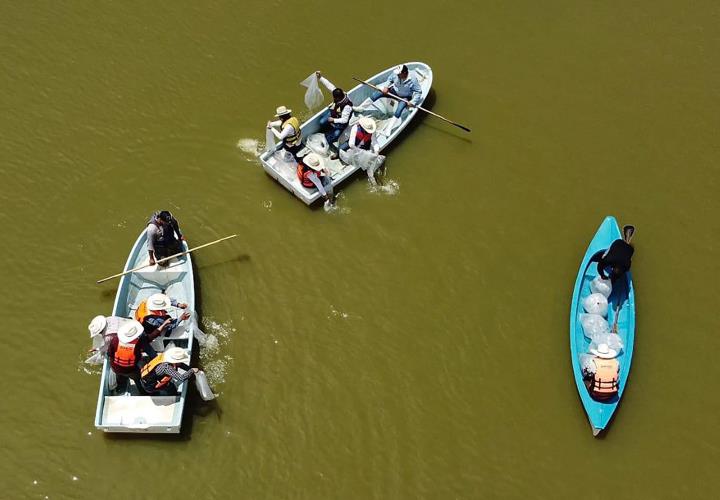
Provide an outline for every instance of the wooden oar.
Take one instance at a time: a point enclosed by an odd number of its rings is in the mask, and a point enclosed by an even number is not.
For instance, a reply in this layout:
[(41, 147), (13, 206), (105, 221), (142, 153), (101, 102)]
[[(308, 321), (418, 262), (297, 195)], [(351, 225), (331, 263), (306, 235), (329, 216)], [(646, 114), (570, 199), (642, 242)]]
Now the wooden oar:
[[(418, 105), (414, 105), (409, 101), (389, 92), (383, 94), (394, 99), (401, 101), (405, 103), (409, 106), (414, 107), (418, 109), (434, 116), (443, 120), (468, 132), (472, 132), (469, 128), (465, 126), (450, 120), (442, 116), (424, 108)], [(383, 93), (382, 89), (370, 83), (352, 76), (353, 79), (374, 89)]]
[[(235, 237), (238, 235), (234, 234), (199, 246), (158, 260), (155, 262), (158, 264), (183, 255), (188, 254), (195, 251)], [(115, 278), (123, 276), (147, 267), (151, 266), (149, 263), (144, 265), (140, 266), (121, 273), (110, 276), (97, 281), (98, 284), (109, 280)]]
[(613, 326), (611, 332), (612, 333), (617, 334), (618, 323), (619, 317), (619, 312), (622, 304), (618, 304), (615, 310), (615, 314)]

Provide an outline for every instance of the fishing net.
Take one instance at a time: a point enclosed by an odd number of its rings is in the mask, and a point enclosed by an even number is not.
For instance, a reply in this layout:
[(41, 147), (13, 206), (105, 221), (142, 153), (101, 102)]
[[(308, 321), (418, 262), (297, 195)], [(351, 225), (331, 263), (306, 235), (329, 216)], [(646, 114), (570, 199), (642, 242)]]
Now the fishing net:
[(340, 151), (340, 158), (344, 163), (358, 167), (367, 172), (369, 178), (373, 177), (376, 170), (382, 166), (385, 160), (385, 156), (373, 153), (371, 151), (354, 148), (346, 151)]
[(599, 293), (594, 293), (586, 297), (583, 301), (583, 307), (586, 312), (590, 314), (598, 314), (604, 317), (608, 316), (607, 315), (608, 309), (608, 303), (607, 299), (603, 294)]
[(319, 86), (316, 74), (314, 72), (299, 84), (307, 88), (304, 99), (305, 104), (308, 109), (312, 110), (320, 106), (323, 102), (324, 98)]
[(599, 293), (606, 297), (609, 297), (612, 291), (612, 284), (610, 279), (604, 279), (599, 275), (591, 281), (590, 288), (592, 293)]

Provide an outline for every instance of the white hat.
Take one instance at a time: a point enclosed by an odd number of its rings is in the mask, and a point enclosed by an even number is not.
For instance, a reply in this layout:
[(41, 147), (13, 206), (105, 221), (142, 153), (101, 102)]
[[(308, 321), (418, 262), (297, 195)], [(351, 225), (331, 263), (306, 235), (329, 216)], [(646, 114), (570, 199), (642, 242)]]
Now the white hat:
[(609, 348), (608, 344), (602, 343), (598, 345), (597, 349), (590, 349), (590, 352), (598, 357), (608, 359), (614, 358), (618, 355), (618, 351)]
[(121, 325), (118, 331), (117, 335), (120, 342), (131, 342), (139, 337), (143, 333), (144, 329), (141, 323), (135, 320), (131, 320)]
[(189, 364), (190, 360), (190, 356), (188, 354), (183, 348), (177, 347), (173, 347), (164, 351), (163, 356), (163, 361), (169, 363), (182, 363)]
[(170, 298), (166, 295), (161, 293), (157, 293), (152, 295), (148, 298), (146, 303), (148, 310), (153, 311), (165, 310), (171, 307), (171, 302)]
[(91, 338), (95, 336), (99, 335), (104, 331), (107, 326), (107, 321), (104, 315), (98, 315), (92, 319), (88, 326), (89, 333)]
[(369, 117), (362, 116), (359, 120), (359, 125), (366, 131), (371, 134), (375, 133), (376, 129), (376, 124), (375, 120)]
[(292, 110), (287, 108), (283, 105), (276, 108), (276, 115), (274, 116), (278, 117), (289, 114), (293, 111)]
[(324, 162), (322, 158), (318, 154), (314, 153), (309, 153), (302, 159), (303, 163), (312, 169), (316, 171), (321, 171), (324, 167)]
[(406, 68), (406, 65), (402, 64), (394, 68), (393, 73), (396, 75), (400, 75), (398, 74), (402, 73), (403, 68)]

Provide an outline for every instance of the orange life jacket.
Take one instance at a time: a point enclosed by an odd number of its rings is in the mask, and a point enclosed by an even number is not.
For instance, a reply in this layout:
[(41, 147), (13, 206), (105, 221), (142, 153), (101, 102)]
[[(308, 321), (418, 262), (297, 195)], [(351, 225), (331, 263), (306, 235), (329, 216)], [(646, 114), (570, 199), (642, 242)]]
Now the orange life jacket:
[(149, 389), (157, 391), (165, 387), (173, 378), (167, 375), (159, 379), (154, 370), (159, 364), (163, 362), (163, 354), (159, 353), (156, 357), (145, 365), (141, 370), (141, 381), (146, 389)]
[(309, 175), (314, 172), (315, 172), (318, 177), (320, 177), (320, 173), (313, 170), (305, 165), (301, 161), (297, 166), (297, 176), (303, 186), (307, 188), (314, 188), (315, 184), (309, 179)]
[(139, 305), (134, 315), (135, 319), (142, 324), (145, 325), (145, 319), (151, 316), (158, 316), (163, 317), (164, 320), (170, 318), (170, 317), (165, 310), (153, 311), (148, 310), (147, 305), (147, 300), (143, 300)]
[(607, 399), (612, 397), (617, 394), (619, 387), (619, 362), (615, 359), (607, 359), (596, 357), (592, 359), (596, 367), (596, 370), (591, 383), (590, 391), (593, 396), (598, 399)]
[(126, 372), (131, 371), (135, 367), (137, 360), (135, 353), (135, 350), (139, 339), (136, 339), (128, 343), (118, 341), (118, 345), (115, 351), (111, 364), (114, 371)]

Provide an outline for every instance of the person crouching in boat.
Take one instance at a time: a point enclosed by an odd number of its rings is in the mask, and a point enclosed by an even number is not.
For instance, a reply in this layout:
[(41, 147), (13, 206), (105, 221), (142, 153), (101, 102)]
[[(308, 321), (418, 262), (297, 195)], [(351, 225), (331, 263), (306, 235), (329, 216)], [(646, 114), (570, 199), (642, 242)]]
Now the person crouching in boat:
[(332, 93), (333, 103), (328, 106), (328, 109), (320, 119), (319, 123), (324, 132), (325, 137), (328, 143), (331, 147), (335, 141), (337, 141), (347, 127), (353, 114), (353, 104), (343, 89), (337, 87), (326, 78), (322, 76), (320, 71), (316, 71), (316, 75), (320, 82)]
[[(374, 134), (376, 130), (376, 121), (369, 117), (361, 117), (358, 122), (351, 127), (350, 134), (348, 141), (341, 146), (341, 150), (346, 151), (350, 150), (351, 152), (355, 150), (372, 151), (376, 156), (379, 152), (379, 146), (374, 139)], [(374, 174), (377, 167), (377, 162), (375, 162), (372, 168), (366, 168), (366, 172), (370, 181), (373, 185), (377, 184)]]
[(125, 323), (132, 321), (131, 319), (114, 316), (107, 317), (102, 315), (98, 315), (92, 319), (88, 326), (92, 343), (92, 347), (89, 352), (95, 353), (85, 361), (91, 364), (101, 364), (113, 338), (115, 338), (120, 327)]
[[(167, 392), (176, 393), (176, 387), (171, 386), (171, 382), (176, 385), (193, 377), (200, 370), (196, 368), (189, 368), (190, 357), (186, 350), (178, 347), (173, 347), (157, 355), (143, 366), (140, 370), (140, 381), (142, 389), (149, 394), (154, 394), (162, 392)], [(178, 368), (183, 370), (181, 373)]]
[(334, 193), (330, 174), (325, 170), (324, 161), (317, 153), (309, 153), (298, 162), (297, 169), (297, 176), (302, 186), (309, 189), (317, 188), (324, 199), (330, 203), (334, 203)]
[(177, 300), (161, 293), (156, 293), (141, 302), (135, 312), (135, 320), (142, 324), (151, 341), (161, 335), (170, 335), (180, 322), (190, 318), (190, 313), (186, 311), (178, 318), (172, 319), (166, 310), (173, 306), (182, 309), (187, 309), (187, 304), (178, 302)]
[[(410, 102), (410, 108), (417, 106), (422, 98), (422, 89), (415, 76), (410, 76), (408, 67), (404, 64), (395, 68), (383, 86), (381, 91), (376, 91), (370, 96), (373, 102), (384, 97), (388, 97), (389, 92)], [(407, 105), (404, 101), (397, 101), (397, 105), (392, 120), (386, 129), (385, 135), (389, 136), (393, 130), (400, 122), (401, 116)]]
[[(301, 125), (298, 119), (292, 115), (292, 110), (280, 105), (276, 110), (275, 116), (279, 119), (275, 121), (268, 121), (267, 128), (271, 130), (277, 139), (281, 141), (283, 149), (292, 155), (297, 162), (299, 152), (303, 149), (302, 138)], [(275, 127), (279, 127), (281, 132), (275, 131)]]
[(582, 366), (582, 372), (587, 384), (590, 395), (595, 399), (600, 401), (610, 399), (617, 395), (619, 387), (619, 375), (620, 365), (616, 357), (619, 352), (611, 348), (606, 343), (600, 343), (597, 348), (592, 348), (588, 351), (594, 356), (584, 355), (585, 359), (581, 360)]
[[(182, 247), (181, 240), (186, 240), (180, 230), (178, 222), (169, 211), (159, 211), (152, 214), (149, 221), (146, 229), (147, 243), (147, 248), (149, 255), (149, 264), (154, 265), (156, 261), (182, 251)], [(161, 266), (167, 266), (168, 262), (159, 264)]]
[(625, 274), (631, 268), (631, 259), (634, 253), (634, 249), (630, 242), (634, 233), (634, 226), (627, 225), (623, 227), (623, 238), (613, 241), (609, 248), (598, 251), (591, 257), (590, 262), (597, 262), (597, 269), (600, 276), (604, 279), (610, 278), (613, 283)]
[(130, 320), (120, 327), (116, 336), (112, 337), (107, 352), (108, 358), (110, 361), (110, 367), (117, 376), (118, 385), (118, 389), (122, 391), (126, 385), (128, 378), (133, 379), (137, 384), (140, 384), (138, 366), (142, 358), (143, 353), (147, 353), (152, 358), (156, 356), (156, 352), (150, 345), (150, 338), (145, 332), (143, 327), (138, 321)]

